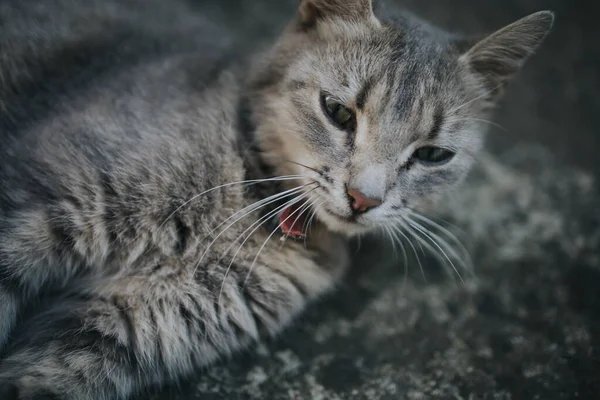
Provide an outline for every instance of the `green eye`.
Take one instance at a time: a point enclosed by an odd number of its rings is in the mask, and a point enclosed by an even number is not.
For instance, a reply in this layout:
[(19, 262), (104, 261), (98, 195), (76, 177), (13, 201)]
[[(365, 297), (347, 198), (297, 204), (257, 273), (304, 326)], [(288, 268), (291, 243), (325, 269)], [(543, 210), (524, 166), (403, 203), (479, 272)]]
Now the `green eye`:
[(438, 147), (430, 146), (426, 146), (416, 150), (412, 157), (414, 161), (418, 161), (425, 165), (435, 166), (438, 165), (442, 165), (450, 161), (454, 157), (455, 153), (450, 150)]
[(330, 96), (328, 95), (322, 95), (322, 102), (326, 113), (333, 123), (339, 128), (346, 131), (350, 132), (354, 131), (355, 127), (355, 117), (353, 112), (347, 107), (343, 105)]

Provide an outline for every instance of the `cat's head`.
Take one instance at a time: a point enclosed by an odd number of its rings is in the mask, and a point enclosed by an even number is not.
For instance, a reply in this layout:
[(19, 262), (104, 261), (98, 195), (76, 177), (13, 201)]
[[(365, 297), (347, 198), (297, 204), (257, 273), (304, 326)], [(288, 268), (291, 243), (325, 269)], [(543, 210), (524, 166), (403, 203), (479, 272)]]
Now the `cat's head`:
[(332, 229), (349, 235), (394, 223), (420, 204), (431, 199), (461, 181), (467, 174), (482, 145), (488, 111), (497, 100), (502, 90), (542, 42), (551, 28), (554, 14), (539, 11), (479, 40), (466, 40), (449, 35), (406, 15), (390, 22), (374, 14), (371, 0), (301, 0), (297, 20), (290, 25), (264, 62), (253, 82), (253, 103), (258, 141), (280, 174), (298, 174), (306, 176), (302, 183), (316, 181), (320, 185), (307, 186), (318, 219)]

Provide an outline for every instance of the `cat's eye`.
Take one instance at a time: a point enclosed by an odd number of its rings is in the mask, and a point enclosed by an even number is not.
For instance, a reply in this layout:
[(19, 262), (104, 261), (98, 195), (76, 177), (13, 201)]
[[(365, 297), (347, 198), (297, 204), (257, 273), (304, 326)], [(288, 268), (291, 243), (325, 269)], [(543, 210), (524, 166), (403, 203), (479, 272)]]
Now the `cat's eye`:
[(420, 148), (415, 151), (412, 157), (413, 161), (419, 162), (425, 165), (429, 165), (434, 166), (442, 165), (448, 162), (454, 157), (455, 153), (452, 151), (444, 148), (432, 146), (426, 146)]
[(348, 132), (354, 132), (356, 121), (355, 116), (352, 110), (342, 104), (330, 95), (322, 95), (322, 104), (326, 113), (332, 122), (339, 128)]

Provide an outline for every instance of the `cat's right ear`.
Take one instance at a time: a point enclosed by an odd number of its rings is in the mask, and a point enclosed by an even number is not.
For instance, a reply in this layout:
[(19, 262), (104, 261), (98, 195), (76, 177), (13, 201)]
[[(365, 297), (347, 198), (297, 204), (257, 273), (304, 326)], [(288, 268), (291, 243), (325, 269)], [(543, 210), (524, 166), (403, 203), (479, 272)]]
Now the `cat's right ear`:
[(460, 59), (475, 73), (479, 76), (489, 92), (489, 97), (493, 100), (499, 95), (510, 80), (522, 67), (530, 56), (538, 49), (551, 29), (554, 19), (554, 14), (549, 11), (542, 11), (530, 15), (519, 20), (478, 41), (470, 40), (456, 43), (456, 47), (461, 54)]
[(376, 20), (373, 11), (372, 0), (300, 0), (299, 11), (300, 22), (303, 27), (308, 28), (315, 26), (320, 21), (330, 19), (340, 19), (350, 21), (359, 21)]

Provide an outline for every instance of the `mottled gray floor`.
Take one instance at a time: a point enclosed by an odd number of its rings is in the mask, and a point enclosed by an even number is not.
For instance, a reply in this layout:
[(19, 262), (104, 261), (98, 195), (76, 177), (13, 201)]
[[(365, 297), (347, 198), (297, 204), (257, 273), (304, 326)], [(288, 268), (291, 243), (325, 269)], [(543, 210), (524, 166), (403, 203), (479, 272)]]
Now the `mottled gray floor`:
[[(405, 0), (401, 3), (443, 27), (470, 33), (492, 30), (532, 11), (549, 8), (557, 11), (557, 27), (545, 46), (512, 87), (495, 119), (503, 128), (494, 128), (489, 141), (490, 152), (480, 159), (479, 165), (464, 189), (454, 193), (439, 214), (463, 240), (472, 255), (476, 276), (467, 278), (464, 285), (448, 276), (431, 256), (424, 260), (425, 279), (413, 257), (406, 277), (401, 255), (393, 261), (391, 248), (376, 238), (366, 241), (357, 256), (355, 268), (339, 291), (313, 308), (280, 338), (203, 372), (180, 389), (166, 390), (155, 399), (542, 399), (594, 399), (600, 396), (600, 197), (598, 191), (600, 136), (599, 29), (593, 1), (573, 0)], [(213, 1), (189, 0), (235, 32), (245, 32), (239, 42), (273, 35), (291, 13), (295, 0)]]

